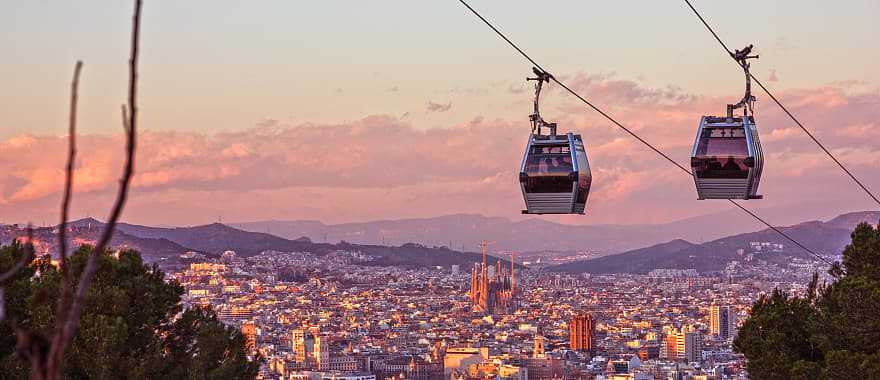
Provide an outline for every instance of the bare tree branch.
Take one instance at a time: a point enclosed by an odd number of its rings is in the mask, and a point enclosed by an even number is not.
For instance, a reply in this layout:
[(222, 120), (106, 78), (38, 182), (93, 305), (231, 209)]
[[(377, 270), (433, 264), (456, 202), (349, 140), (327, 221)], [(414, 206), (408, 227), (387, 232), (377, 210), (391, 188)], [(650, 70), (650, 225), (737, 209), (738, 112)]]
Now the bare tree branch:
[[(56, 321), (64, 320), (68, 308), (67, 308), (71, 291), (71, 274), (69, 268), (67, 268), (67, 241), (66, 236), (69, 211), (73, 188), (73, 181), (76, 151), (76, 128), (79, 78), (83, 64), (78, 60), (75, 66), (71, 89), (68, 138), (69, 142), (66, 172), (65, 189), (61, 209), (61, 219), (59, 225), (59, 255), (60, 269), (62, 277), (59, 298), (56, 307)], [(60, 325), (56, 325), (56, 331), (60, 331)]]
[(129, 63), (128, 108), (128, 115), (126, 126), (126, 162), (115, 202), (101, 236), (93, 250), (89, 255), (65, 319), (56, 321), (62, 329), (53, 337), (47, 360), (46, 374), (48, 379), (56, 379), (61, 378), (64, 355), (74, 336), (90, 284), (97, 270), (99, 258), (105, 251), (115, 231), (115, 228), (127, 199), (130, 185), (134, 172), (134, 165), (136, 145), (137, 107), (137, 69), (139, 45), (140, 23), (142, 0), (135, 0), (134, 12), (132, 19), (131, 49)]
[(69, 119), (69, 134), (68, 138), (69, 142), (66, 172), (65, 190), (61, 208), (61, 220), (59, 226), (59, 244), (60, 264), (63, 271), (65, 267), (65, 259), (67, 255), (66, 227), (69, 215), (69, 208), (72, 195), (73, 180), (76, 152), (76, 125), (79, 79), (81, 71), (83, 65), (81, 61), (77, 61), (71, 86), (71, 97)]

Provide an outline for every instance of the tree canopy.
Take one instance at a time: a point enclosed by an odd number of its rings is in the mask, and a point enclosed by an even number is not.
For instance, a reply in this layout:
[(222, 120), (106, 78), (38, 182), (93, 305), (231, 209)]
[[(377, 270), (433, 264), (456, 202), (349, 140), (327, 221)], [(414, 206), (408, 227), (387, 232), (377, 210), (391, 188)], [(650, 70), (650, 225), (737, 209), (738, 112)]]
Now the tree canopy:
[[(84, 309), (74, 341), (65, 358), (64, 378), (128, 379), (206, 379), (210, 378), (245, 379), (256, 377), (259, 367), (259, 358), (249, 358), (244, 336), (237, 329), (223, 325), (212, 310), (205, 308), (191, 308), (184, 310), (181, 303), (182, 288), (178, 283), (165, 281), (163, 273), (155, 266), (145, 265), (137, 251), (122, 251), (117, 255), (101, 254), (98, 271), (88, 292)], [(6, 317), (0, 324), (0, 378), (27, 378), (29, 362), (20, 359), (15, 351), (16, 341), (10, 322), (35, 332), (34, 339), (48, 340), (55, 328), (55, 306), (62, 275), (48, 259), (40, 258), (19, 273), (6, 288)], [(24, 252), (24, 247), (15, 243), (0, 249), (0, 271), (10, 268)], [(74, 278), (78, 278), (85, 265), (91, 247), (83, 247), (67, 259)]]
[(802, 297), (793, 297), (779, 290), (759, 298), (753, 306), (750, 317), (745, 321), (734, 343), (734, 348), (745, 355), (748, 361), (747, 368), (753, 378), (766, 379), (880, 379), (880, 285), (880, 229), (864, 223), (856, 227), (852, 235), (852, 242), (844, 250), (842, 263), (834, 265), (829, 272), (838, 279), (830, 284), (819, 286), (816, 274), (806, 295)]

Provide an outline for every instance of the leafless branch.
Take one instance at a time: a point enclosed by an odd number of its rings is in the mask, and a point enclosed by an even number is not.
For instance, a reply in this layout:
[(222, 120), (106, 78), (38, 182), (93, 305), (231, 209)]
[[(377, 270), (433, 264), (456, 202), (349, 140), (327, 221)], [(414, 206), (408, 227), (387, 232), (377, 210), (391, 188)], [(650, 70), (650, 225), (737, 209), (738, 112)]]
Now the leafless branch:
[(56, 321), (62, 329), (53, 337), (47, 360), (46, 374), (49, 379), (61, 378), (61, 373), (64, 355), (74, 336), (90, 284), (96, 272), (100, 255), (104, 253), (115, 231), (115, 228), (127, 199), (130, 185), (134, 172), (134, 165), (136, 145), (137, 107), (137, 71), (140, 25), (142, 0), (135, 0), (134, 12), (132, 18), (131, 49), (129, 63), (128, 107), (127, 121), (124, 125), (126, 134), (126, 161), (115, 203), (100, 238), (88, 258), (69, 308), (64, 320)]
[(76, 123), (79, 79), (81, 71), (83, 65), (81, 61), (77, 61), (71, 86), (71, 95), (69, 119), (69, 132), (68, 137), (69, 143), (66, 170), (66, 174), (65, 189), (61, 209), (61, 220), (59, 226), (59, 244), (60, 264), (63, 271), (65, 267), (65, 259), (67, 255), (66, 228), (69, 215), (69, 208), (72, 195), (73, 180), (76, 152)]
[(71, 283), (71, 277), (72, 275), (67, 267), (67, 242), (66, 235), (70, 204), (73, 188), (73, 181), (76, 151), (76, 128), (79, 78), (83, 64), (78, 60), (75, 66), (71, 89), (68, 140), (69, 144), (66, 171), (65, 189), (62, 202), (61, 211), (61, 219), (59, 225), (59, 255), (60, 269), (62, 277), (59, 297), (56, 309), (56, 321), (64, 320), (70, 295)]

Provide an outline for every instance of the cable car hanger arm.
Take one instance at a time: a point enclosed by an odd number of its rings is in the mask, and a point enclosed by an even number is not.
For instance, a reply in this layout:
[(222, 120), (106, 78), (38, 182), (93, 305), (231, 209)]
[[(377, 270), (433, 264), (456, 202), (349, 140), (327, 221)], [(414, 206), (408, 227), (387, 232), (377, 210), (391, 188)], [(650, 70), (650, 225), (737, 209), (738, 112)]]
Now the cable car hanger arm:
[(751, 82), (750, 65), (747, 59), (756, 59), (760, 57), (757, 55), (749, 55), (753, 49), (753, 45), (751, 44), (741, 50), (737, 50), (729, 55), (743, 68), (745, 74), (746, 84), (744, 97), (737, 104), (727, 104), (727, 116), (729, 119), (733, 119), (733, 111), (740, 108), (744, 108), (744, 112), (743, 116), (746, 117), (750, 114), (754, 114), (754, 103), (756, 99), (751, 93)]
[(535, 89), (534, 108), (534, 113), (529, 117), (532, 124), (532, 134), (536, 134), (541, 135), (543, 126), (550, 129), (550, 135), (555, 136), (556, 134), (556, 123), (546, 123), (540, 115), (539, 104), (540, 95), (544, 82), (549, 83), (551, 79), (555, 80), (555, 78), (549, 73), (537, 67), (533, 67), (533, 71), (536, 75), (536, 77), (527, 77), (526, 81), (536, 81)]

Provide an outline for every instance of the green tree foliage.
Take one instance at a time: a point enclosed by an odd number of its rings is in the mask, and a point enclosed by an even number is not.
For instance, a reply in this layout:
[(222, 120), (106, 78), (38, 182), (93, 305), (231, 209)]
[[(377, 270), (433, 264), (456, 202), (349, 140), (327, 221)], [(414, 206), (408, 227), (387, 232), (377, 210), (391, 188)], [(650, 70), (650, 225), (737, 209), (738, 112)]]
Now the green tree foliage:
[[(259, 367), (259, 359), (248, 359), (244, 336), (236, 329), (223, 325), (212, 310), (198, 308), (182, 310), (180, 299), (183, 289), (179, 284), (165, 281), (163, 273), (155, 266), (144, 265), (139, 254), (133, 251), (123, 251), (117, 257), (101, 255), (98, 271), (90, 288), (75, 339), (65, 358), (64, 379), (166, 379), (206, 379), (213, 378), (236, 379), (255, 378)], [(13, 321), (36, 332), (36, 339), (50, 340), (55, 327), (55, 308), (61, 275), (47, 259), (38, 259), (29, 267), (19, 273), (6, 289), (7, 317), (0, 325), (0, 378), (27, 378), (28, 364), (15, 353), (16, 339), (8, 322)], [(0, 271), (10, 268), (25, 249), (20, 244), (0, 248)], [(84, 268), (90, 247), (83, 247), (68, 259), (75, 280)]]
[(852, 242), (844, 250), (842, 264), (834, 266), (829, 272), (839, 278), (830, 285), (818, 286), (816, 275), (805, 297), (792, 297), (777, 289), (770, 295), (760, 297), (753, 306), (750, 317), (745, 321), (734, 343), (734, 348), (747, 357), (750, 376), (760, 379), (880, 379), (880, 285), (880, 230), (868, 224), (860, 224), (852, 234)]

